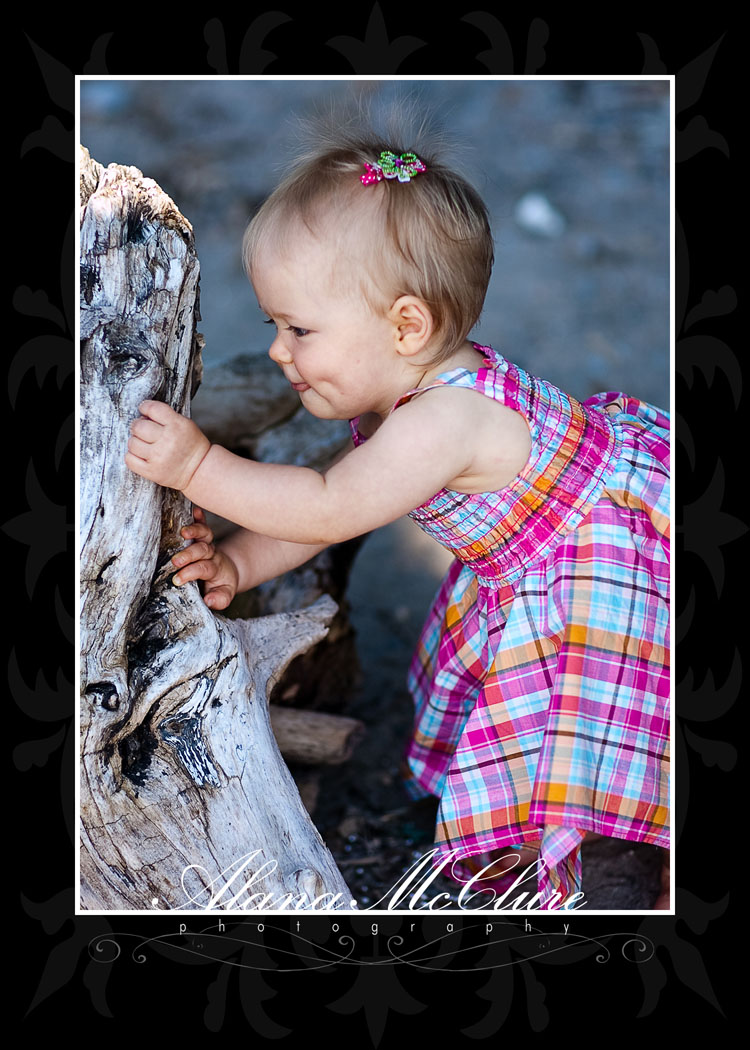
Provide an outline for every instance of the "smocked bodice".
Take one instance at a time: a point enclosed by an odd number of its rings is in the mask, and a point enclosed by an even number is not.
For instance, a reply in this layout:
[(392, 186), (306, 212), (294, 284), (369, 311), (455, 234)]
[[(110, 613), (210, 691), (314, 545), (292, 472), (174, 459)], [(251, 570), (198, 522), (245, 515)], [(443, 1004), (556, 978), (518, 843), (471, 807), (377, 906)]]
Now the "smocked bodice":
[[(409, 514), (420, 527), (467, 564), (482, 582), (494, 588), (518, 579), (529, 566), (546, 555), (564, 535), (576, 527), (597, 502), (617, 462), (621, 444), (619, 427), (602, 408), (586, 407), (550, 383), (540, 379), (509, 362), (490, 347), (473, 344), (482, 357), (477, 372), (461, 368), (441, 374), (431, 385), (405, 393), (393, 409), (434, 387), (447, 384), (475, 389), (524, 415), (531, 434), (531, 451), (526, 466), (509, 485), (498, 491), (470, 494), (444, 489)], [(363, 440), (353, 420), (352, 429), (356, 444)]]

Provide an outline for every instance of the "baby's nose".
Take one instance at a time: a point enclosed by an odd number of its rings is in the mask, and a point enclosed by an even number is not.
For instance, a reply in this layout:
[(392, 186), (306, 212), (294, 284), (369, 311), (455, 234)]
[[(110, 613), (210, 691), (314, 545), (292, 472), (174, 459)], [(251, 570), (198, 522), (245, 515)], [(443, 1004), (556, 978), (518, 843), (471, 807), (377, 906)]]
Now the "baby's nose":
[(278, 364), (288, 364), (292, 362), (292, 356), (288, 349), (285, 347), (281, 338), (277, 336), (272, 343), (268, 351), (271, 359)]

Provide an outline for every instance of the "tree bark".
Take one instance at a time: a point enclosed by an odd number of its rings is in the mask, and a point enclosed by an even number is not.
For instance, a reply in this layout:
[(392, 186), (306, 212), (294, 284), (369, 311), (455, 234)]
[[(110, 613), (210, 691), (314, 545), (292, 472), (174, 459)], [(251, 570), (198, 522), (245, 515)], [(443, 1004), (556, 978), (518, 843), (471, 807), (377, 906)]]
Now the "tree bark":
[(81, 149), (81, 627), (80, 906), (84, 910), (350, 908), (352, 901), (342, 876), (309, 817), (273, 738), (266, 697), (289, 662), (325, 635), (336, 604), (324, 597), (308, 610), (249, 620), (230, 620), (207, 609), (195, 584), (172, 587), (169, 558), (183, 544), (179, 529), (193, 518), (190, 506), (180, 493), (162, 488), (128, 471), (123, 462), (131, 423), (142, 399), (160, 399), (187, 415), (200, 377), (201, 338), (197, 333), (199, 268), (190, 224), (157, 185), (134, 168), (98, 165)]

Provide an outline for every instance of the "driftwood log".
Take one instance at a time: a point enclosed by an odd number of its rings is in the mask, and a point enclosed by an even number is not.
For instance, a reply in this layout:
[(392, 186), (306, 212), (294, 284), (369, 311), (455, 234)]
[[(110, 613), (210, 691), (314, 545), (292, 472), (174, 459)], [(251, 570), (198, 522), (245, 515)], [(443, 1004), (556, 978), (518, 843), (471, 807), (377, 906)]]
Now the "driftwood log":
[(351, 757), (354, 747), (364, 733), (363, 724), (358, 720), (322, 712), (301, 710), (272, 704), (270, 708), (271, 723), (275, 738), (283, 756), (290, 761), (306, 765), (332, 765), (341, 764)]
[(271, 731), (267, 696), (289, 661), (324, 636), (336, 605), (324, 597), (308, 610), (249, 620), (230, 620), (207, 609), (196, 585), (172, 586), (169, 557), (183, 544), (178, 530), (192, 518), (190, 506), (179, 493), (155, 485), (129, 472), (123, 462), (130, 425), (143, 398), (161, 399), (186, 415), (200, 376), (201, 337), (196, 334), (199, 269), (190, 225), (160, 188), (134, 168), (98, 165), (82, 148), (81, 177), (81, 791), (80, 906), (84, 910), (350, 908), (351, 898), (342, 876), (304, 808)]

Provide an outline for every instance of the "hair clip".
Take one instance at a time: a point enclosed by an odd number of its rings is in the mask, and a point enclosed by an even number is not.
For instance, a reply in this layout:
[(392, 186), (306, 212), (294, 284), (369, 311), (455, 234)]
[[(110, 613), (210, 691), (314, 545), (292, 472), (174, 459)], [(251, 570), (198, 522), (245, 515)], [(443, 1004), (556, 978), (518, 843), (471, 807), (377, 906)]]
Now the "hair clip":
[(391, 151), (385, 151), (380, 154), (377, 164), (364, 163), (365, 173), (360, 176), (361, 183), (366, 186), (387, 179), (397, 178), (399, 182), (408, 182), (418, 174), (426, 171), (427, 169), (423, 162), (411, 151), (398, 156)]

